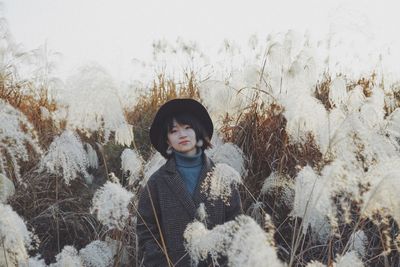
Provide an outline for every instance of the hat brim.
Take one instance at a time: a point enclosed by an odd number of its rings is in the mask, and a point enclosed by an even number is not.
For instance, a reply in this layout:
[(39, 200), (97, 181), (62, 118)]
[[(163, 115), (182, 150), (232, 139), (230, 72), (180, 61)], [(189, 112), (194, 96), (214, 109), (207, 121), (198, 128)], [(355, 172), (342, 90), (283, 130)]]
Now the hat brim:
[(158, 152), (159, 151), (162, 155), (166, 151), (160, 151), (160, 139), (159, 137), (162, 133), (162, 126), (167, 118), (174, 114), (181, 113), (188, 113), (193, 115), (198, 118), (200, 122), (203, 126), (209, 138), (211, 139), (213, 134), (213, 124), (211, 119), (206, 109), (202, 104), (197, 101), (193, 99), (174, 99), (167, 102), (161, 106), (155, 116), (150, 129), (150, 139), (152, 144)]

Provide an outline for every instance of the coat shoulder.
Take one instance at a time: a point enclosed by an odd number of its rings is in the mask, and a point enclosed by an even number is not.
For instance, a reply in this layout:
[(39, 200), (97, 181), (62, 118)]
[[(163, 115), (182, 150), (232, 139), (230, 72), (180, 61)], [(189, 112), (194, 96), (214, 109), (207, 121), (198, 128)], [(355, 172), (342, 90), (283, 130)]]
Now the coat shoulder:
[(167, 176), (167, 171), (165, 165), (166, 164), (164, 164), (152, 174), (148, 180), (147, 184), (149, 185), (153, 185), (159, 183), (160, 179), (161, 181), (166, 174)]

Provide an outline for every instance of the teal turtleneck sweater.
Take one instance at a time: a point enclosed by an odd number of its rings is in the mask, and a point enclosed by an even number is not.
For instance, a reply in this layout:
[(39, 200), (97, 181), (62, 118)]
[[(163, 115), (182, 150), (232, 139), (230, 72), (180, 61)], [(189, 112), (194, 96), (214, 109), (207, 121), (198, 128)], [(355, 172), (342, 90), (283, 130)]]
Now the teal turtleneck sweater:
[(203, 151), (200, 149), (196, 155), (192, 156), (188, 156), (178, 152), (174, 150), (174, 155), (177, 169), (183, 180), (186, 185), (187, 190), (188, 190), (192, 196), (198, 182), (199, 177), (203, 164), (202, 155)]

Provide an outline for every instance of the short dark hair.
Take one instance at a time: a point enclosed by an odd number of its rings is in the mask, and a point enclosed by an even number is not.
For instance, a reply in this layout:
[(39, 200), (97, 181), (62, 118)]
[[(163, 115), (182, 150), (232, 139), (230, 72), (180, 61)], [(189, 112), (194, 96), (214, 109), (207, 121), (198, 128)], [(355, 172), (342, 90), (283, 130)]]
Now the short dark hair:
[(203, 151), (208, 148), (212, 147), (210, 138), (207, 133), (203, 125), (197, 117), (190, 113), (175, 113), (177, 114), (172, 114), (166, 118), (161, 127), (162, 131), (159, 136), (159, 141), (160, 153), (166, 158), (172, 157), (166, 153), (168, 146), (167, 140), (168, 138), (168, 132), (172, 130), (173, 126), (173, 122), (175, 119), (177, 123), (181, 124), (190, 125), (193, 129), (196, 135), (196, 141), (203, 140), (203, 144), (201, 148)]

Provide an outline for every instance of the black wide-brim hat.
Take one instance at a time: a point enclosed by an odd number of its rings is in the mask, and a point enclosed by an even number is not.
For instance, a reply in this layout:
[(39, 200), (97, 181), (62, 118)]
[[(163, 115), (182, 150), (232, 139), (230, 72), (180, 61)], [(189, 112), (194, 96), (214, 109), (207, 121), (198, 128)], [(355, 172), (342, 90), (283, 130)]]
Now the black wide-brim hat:
[(167, 102), (161, 106), (155, 116), (150, 129), (150, 139), (152, 144), (156, 150), (163, 154), (166, 152), (160, 150), (160, 136), (162, 133), (162, 128), (163, 124), (167, 118), (173, 115), (180, 113), (187, 113), (191, 114), (196, 117), (203, 126), (209, 138), (211, 139), (213, 132), (213, 124), (209, 114), (206, 109), (202, 104), (195, 100), (186, 98), (187, 99), (174, 99)]

